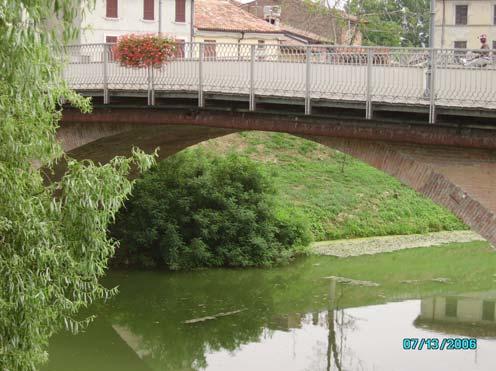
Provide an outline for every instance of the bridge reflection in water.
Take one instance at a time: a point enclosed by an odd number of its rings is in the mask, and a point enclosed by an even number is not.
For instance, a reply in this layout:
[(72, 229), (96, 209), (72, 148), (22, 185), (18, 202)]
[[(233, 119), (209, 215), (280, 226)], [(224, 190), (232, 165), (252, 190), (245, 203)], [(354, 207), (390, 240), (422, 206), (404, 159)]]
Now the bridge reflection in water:
[(491, 61), (484, 65), (464, 66), (460, 61), (463, 51), (451, 49), (438, 50), (421, 48), (343, 47), (319, 45), (305, 46), (266, 45), (262, 48), (252, 45), (222, 44), (205, 46), (201, 43), (186, 43), (171, 62), (162, 67), (140, 69), (123, 67), (113, 60), (112, 46), (108, 44), (75, 45), (67, 48), (68, 58), (64, 76), (72, 88), (94, 96), (102, 96), (105, 103), (119, 96), (146, 96), (149, 105), (154, 105), (157, 97), (173, 97), (196, 96), (200, 107), (204, 107), (206, 95), (218, 95), (249, 102), (249, 110), (256, 110), (256, 103), (283, 99), (304, 104), (306, 114), (311, 114), (312, 106), (329, 105), (340, 107), (358, 106), (364, 109), (366, 118), (372, 119), (374, 109), (392, 105), (398, 110), (410, 112), (428, 112), (431, 124), (435, 121), (437, 111), (443, 112), (476, 110), (476, 115), (481, 115), (480, 111), (496, 111), (496, 68)]

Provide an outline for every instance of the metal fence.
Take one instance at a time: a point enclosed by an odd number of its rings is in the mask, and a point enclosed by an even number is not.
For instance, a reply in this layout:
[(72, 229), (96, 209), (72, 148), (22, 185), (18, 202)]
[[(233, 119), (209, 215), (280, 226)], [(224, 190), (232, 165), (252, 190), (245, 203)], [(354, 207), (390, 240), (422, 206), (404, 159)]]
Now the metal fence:
[(112, 44), (92, 44), (71, 46), (67, 48), (64, 76), (71, 87), (77, 90), (102, 90), (104, 97), (104, 102), (108, 104), (111, 91), (147, 91), (149, 105), (155, 102), (155, 93), (159, 91), (195, 92), (198, 96), (199, 107), (204, 106), (204, 93), (240, 94), (248, 96), (251, 110), (255, 110), (256, 97), (265, 96), (301, 98), (305, 100), (305, 114), (311, 114), (312, 101), (321, 100), (363, 102), (366, 108), (366, 117), (371, 119), (373, 104), (382, 103), (428, 106), (430, 110), (430, 123), (435, 121), (436, 106), (496, 109), (496, 53), (489, 51), (482, 56), (479, 50), (364, 47), (317, 45), (313, 46), (261, 45), (198, 43), (187, 43), (181, 45), (174, 58), (163, 66), (140, 69), (121, 66), (113, 57)]

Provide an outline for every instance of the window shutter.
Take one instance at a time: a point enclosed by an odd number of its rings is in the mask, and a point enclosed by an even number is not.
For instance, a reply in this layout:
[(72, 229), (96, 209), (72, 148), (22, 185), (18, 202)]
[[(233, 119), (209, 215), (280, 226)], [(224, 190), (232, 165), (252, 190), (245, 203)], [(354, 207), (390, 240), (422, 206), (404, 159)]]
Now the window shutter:
[(143, 19), (148, 20), (154, 20), (154, 0), (143, 0), (144, 8)]
[(186, 5), (185, 0), (176, 0), (175, 2), (176, 14), (175, 21), (178, 22), (186, 22)]
[(106, 43), (117, 43), (118, 39), (118, 37), (116, 36), (106, 36)]
[(106, 0), (106, 17), (111, 18), (118, 18), (118, 0)]

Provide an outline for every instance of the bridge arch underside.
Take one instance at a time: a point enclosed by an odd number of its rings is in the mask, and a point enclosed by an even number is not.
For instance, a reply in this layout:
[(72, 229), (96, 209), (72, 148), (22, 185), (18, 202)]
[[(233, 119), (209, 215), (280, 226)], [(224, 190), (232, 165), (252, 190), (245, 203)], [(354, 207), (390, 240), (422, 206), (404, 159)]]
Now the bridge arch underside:
[[(268, 120), (265, 126), (258, 117), (245, 116), (243, 125), (236, 127), (227, 124), (214, 126), (199, 123), (196, 115), (191, 116), (190, 122), (185, 122), (184, 118), (157, 123), (149, 123), (136, 121), (130, 116), (111, 121), (108, 116), (80, 116), (71, 113), (64, 118), (58, 133), (59, 138), (65, 150), (72, 156), (79, 159), (89, 159), (103, 163), (118, 155), (129, 155), (132, 147), (137, 146), (149, 153), (159, 146), (162, 159), (200, 142), (241, 131), (256, 130), (285, 132), (306, 138), (348, 154), (377, 168), (395, 177), (405, 184), (450, 210), (474, 230), (496, 246), (496, 165), (496, 151), (490, 148), (478, 149), (463, 145), (442, 145), (431, 139), (433, 143), (428, 143), (428, 139), (414, 139), (415, 135), (409, 136), (409, 140), (394, 138), (364, 138), (355, 130), (355, 136), (336, 134), (332, 135), (322, 130), (309, 130), (307, 124), (288, 122), (284, 130), (274, 124), (274, 120)], [(466, 138), (451, 139), (447, 142), (463, 142)]]

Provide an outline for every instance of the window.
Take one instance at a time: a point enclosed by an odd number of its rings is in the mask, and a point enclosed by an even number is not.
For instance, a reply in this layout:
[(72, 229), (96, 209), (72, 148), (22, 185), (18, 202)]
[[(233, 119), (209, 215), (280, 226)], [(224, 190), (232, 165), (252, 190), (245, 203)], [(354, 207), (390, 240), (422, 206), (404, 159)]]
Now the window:
[(468, 11), (468, 5), (456, 5), (455, 10), (456, 15), (455, 16), (455, 24), (458, 25), (467, 25)]
[(106, 17), (109, 18), (118, 18), (118, 0), (106, 0)]
[(186, 22), (186, 5), (185, 0), (176, 0), (175, 3), (176, 16), (175, 19), (176, 22), (180, 22), (182, 23)]
[(154, 20), (154, 0), (143, 0), (143, 19), (146, 20)]
[(466, 49), (467, 47), (467, 41), (455, 41), (454, 44), (454, 48), (457, 49)]
[(494, 5), (493, 8), (493, 24), (496, 25), (496, 5)]
[(445, 315), (448, 317), (457, 317), (457, 299), (455, 298), (446, 298), (445, 311)]
[(495, 321), (495, 302), (489, 301), (483, 301), (482, 319), (486, 321)]
[(216, 55), (216, 40), (204, 40), (205, 45), (204, 46), (204, 57), (207, 58), (215, 59)]
[(496, 49), (496, 41), (493, 41), (492, 44), (492, 49)]
[(263, 40), (258, 40), (258, 49), (260, 50), (264, 50), (265, 48), (265, 41)]
[(105, 40), (107, 44), (108, 43), (117, 43), (118, 39), (118, 37), (116, 36), (106, 36)]

